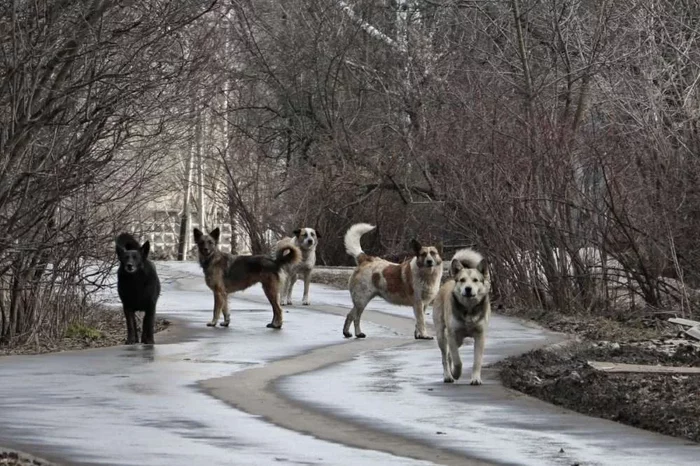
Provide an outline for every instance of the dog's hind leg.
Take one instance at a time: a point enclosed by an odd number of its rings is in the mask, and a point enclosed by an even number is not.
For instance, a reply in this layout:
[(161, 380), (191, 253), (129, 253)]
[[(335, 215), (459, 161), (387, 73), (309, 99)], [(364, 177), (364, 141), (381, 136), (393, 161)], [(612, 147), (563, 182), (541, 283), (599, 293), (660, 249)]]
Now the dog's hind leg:
[(482, 332), (474, 336), (474, 356), (471, 380), (470, 383), (472, 385), (482, 385), (481, 376), (481, 368), (483, 356), (485, 341), (485, 334), (482, 330)]
[(124, 308), (124, 312), (127, 328), (127, 336), (126, 343), (127, 345), (134, 344), (138, 342), (138, 333), (135, 316), (135, 311), (130, 309)]
[(154, 344), (154, 338), (155, 316), (155, 306), (145, 311), (143, 321), (142, 328), (141, 343), (146, 344)]
[(310, 285), (311, 281), (311, 275), (312, 271), (307, 269), (303, 271), (304, 291), (302, 303), (304, 305), (310, 305), (309, 292)]
[(361, 327), (360, 323), (362, 314), (365, 308), (374, 296), (373, 294), (367, 298), (353, 296), (353, 309), (347, 314), (343, 329), (343, 334), (345, 338), (351, 337), (349, 330), (351, 323), (354, 323), (355, 338), (364, 338), (367, 336), (361, 331)]
[(416, 323), (414, 334), (414, 338), (417, 339), (432, 340), (433, 338), (427, 334), (425, 327), (425, 314), (424, 310), (425, 304), (422, 300), (416, 299), (413, 306)]
[(346, 317), (343, 328), (343, 335), (345, 338), (349, 338), (353, 335), (350, 332), (350, 325), (355, 321), (357, 313), (355, 307), (353, 307)]
[(283, 311), (278, 301), (279, 291), (279, 280), (275, 277), (262, 281), (261, 283), (265, 294), (272, 307), (273, 313), (273, 318), (271, 323), (267, 324), (267, 328), (281, 329), (283, 322)]

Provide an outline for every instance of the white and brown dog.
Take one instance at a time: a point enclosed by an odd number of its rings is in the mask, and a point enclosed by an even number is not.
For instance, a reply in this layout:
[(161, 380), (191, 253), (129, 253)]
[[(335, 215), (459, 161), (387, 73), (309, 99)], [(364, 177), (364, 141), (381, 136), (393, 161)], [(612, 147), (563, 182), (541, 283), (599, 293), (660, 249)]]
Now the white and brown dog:
[(416, 256), (399, 264), (393, 263), (383, 259), (365, 254), (361, 249), (360, 240), (362, 235), (374, 229), (376, 227), (365, 223), (354, 224), (347, 232), (344, 241), (347, 253), (356, 259), (357, 265), (348, 284), (354, 306), (346, 318), (342, 334), (347, 338), (351, 337), (350, 326), (354, 322), (355, 337), (363, 339), (366, 335), (361, 331), (360, 322), (362, 313), (369, 302), (376, 296), (380, 296), (390, 303), (400, 305), (409, 305), (413, 307), (416, 321), (414, 336), (417, 339), (433, 339), (426, 334), (424, 314), (425, 309), (435, 297), (439, 289), (442, 275), (442, 260), (438, 248), (431, 246), (423, 246), (415, 239), (410, 242)]
[(311, 279), (311, 275), (316, 262), (316, 250), (318, 239), (322, 237), (315, 229), (306, 227), (294, 230), (294, 237), (285, 237), (278, 241), (273, 249), (273, 256), (275, 256), (277, 251), (291, 244), (297, 246), (301, 251), (302, 257), (301, 262), (285, 266), (282, 270), (280, 293), (280, 303), (283, 305), (292, 305), (292, 292), (295, 282), (300, 274), (304, 281), (304, 291), (302, 301), (302, 305), (310, 305), (309, 290)]
[(472, 337), (474, 341), (474, 352), (471, 385), (481, 385), (481, 368), (485, 342), (485, 335), (491, 312), (490, 297), (490, 277), (487, 263), (480, 253), (469, 249), (462, 249), (455, 254), (450, 265), (451, 279), (441, 287), (433, 307), (433, 317), (438, 345), (442, 355), (444, 382), (451, 383), (460, 378), (462, 371), (462, 362), (458, 351), (466, 337)]

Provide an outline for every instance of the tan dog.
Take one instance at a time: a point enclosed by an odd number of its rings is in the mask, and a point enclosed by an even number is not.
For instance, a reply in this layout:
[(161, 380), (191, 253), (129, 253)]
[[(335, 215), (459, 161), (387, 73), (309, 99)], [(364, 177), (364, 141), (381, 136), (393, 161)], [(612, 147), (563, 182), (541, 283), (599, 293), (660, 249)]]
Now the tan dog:
[(273, 256), (282, 248), (291, 244), (299, 248), (301, 252), (301, 261), (296, 264), (288, 264), (283, 267), (281, 276), (280, 291), (280, 303), (283, 305), (292, 305), (292, 293), (294, 285), (300, 273), (304, 281), (304, 292), (302, 300), (302, 305), (310, 305), (309, 290), (311, 280), (311, 276), (316, 260), (316, 247), (321, 236), (315, 229), (306, 227), (294, 230), (294, 237), (285, 237), (278, 241), (273, 249)]
[(481, 369), (485, 340), (485, 335), (491, 312), (489, 293), (490, 289), (490, 277), (486, 261), (480, 254), (470, 249), (462, 249), (456, 253), (450, 265), (452, 278), (441, 287), (433, 306), (433, 317), (438, 345), (441, 351), (444, 377), (444, 383), (451, 383), (460, 378), (462, 371), (462, 362), (458, 350), (466, 337), (474, 337), (474, 354), (471, 385), (481, 385)]
[(393, 263), (380, 258), (367, 255), (361, 250), (360, 239), (362, 235), (374, 229), (374, 226), (364, 223), (352, 225), (347, 232), (344, 240), (347, 253), (356, 259), (357, 265), (350, 279), (349, 288), (354, 307), (347, 315), (342, 334), (347, 338), (351, 337), (349, 330), (351, 323), (354, 323), (355, 337), (363, 339), (366, 335), (361, 331), (360, 324), (362, 313), (369, 302), (376, 296), (380, 296), (391, 304), (413, 306), (416, 323), (414, 335), (415, 339), (432, 339), (425, 331), (424, 309), (432, 302), (438, 292), (442, 275), (442, 260), (437, 248), (430, 246), (423, 246), (415, 239), (411, 241), (415, 256), (399, 264)]
[(228, 294), (245, 289), (260, 282), (265, 294), (272, 307), (273, 317), (271, 323), (267, 324), (268, 328), (281, 329), (283, 321), (283, 312), (278, 301), (280, 269), (287, 264), (294, 264), (299, 262), (301, 253), (296, 246), (290, 245), (278, 250), (274, 259), (262, 255), (250, 256), (238, 256), (222, 252), (217, 248), (220, 232), (218, 227), (206, 235), (195, 227), (193, 231), (198, 251), (199, 262), (204, 272), (206, 285), (212, 290), (214, 297), (213, 319), (206, 326), (216, 326), (222, 313), (225, 321), (220, 325), (228, 328), (230, 321), (230, 314), (228, 310)]

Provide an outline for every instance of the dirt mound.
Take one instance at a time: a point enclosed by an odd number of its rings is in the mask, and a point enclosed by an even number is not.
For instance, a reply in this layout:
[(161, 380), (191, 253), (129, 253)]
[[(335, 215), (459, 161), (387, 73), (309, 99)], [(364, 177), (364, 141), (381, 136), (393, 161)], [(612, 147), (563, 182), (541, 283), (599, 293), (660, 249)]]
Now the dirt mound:
[(503, 384), (509, 387), (560, 406), (582, 413), (612, 420), (636, 427), (700, 442), (700, 404), (697, 397), (700, 392), (700, 375), (633, 374), (603, 373), (595, 370), (586, 364), (588, 360), (616, 362), (620, 363), (700, 367), (700, 350), (691, 346), (680, 346), (672, 355), (633, 344), (605, 344), (578, 346), (556, 351), (548, 350), (537, 350), (499, 363)]

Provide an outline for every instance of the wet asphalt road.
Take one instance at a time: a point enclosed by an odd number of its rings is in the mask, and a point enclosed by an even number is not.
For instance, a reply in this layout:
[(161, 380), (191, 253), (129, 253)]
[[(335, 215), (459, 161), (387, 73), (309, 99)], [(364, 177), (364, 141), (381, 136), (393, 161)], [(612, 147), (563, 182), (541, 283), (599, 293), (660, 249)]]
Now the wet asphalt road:
[[(318, 287), (311, 292), (315, 310), (293, 308), (287, 313), (283, 331), (265, 329), (271, 313), (259, 289), (230, 300), (234, 320), (230, 329), (203, 327), (210, 316), (211, 296), (194, 266), (175, 269), (166, 264), (158, 264), (165, 284), (159, 311), (178, 320), (178, 336), (156, 335), (156, 347), (138, 345), (37, 356), (15, 356), (0, 359), (0, 444), (68, 464), (160, 465), (277, 464), (431, 464), (401, 456), (401, 442), (423, 445), (427, 455), (436, 450), (508, 464), (650, 464), (697, 465), (699, 446), (562, 410), (503, 389), (488, 370), (483, 387), (441, 385), (439, 353), (433, 342), (411, 343), (412, 311), (374, 302), (364, 327), (370, 338), (388, 342), (386, 348), (363, 349), (362, 342), (348, 342), (340, 337), (341, 320), (349, 305), (346, 293)], [(487, 357), (490, 362), (561, 338), (535, 327), (498, 316), (493, 322)], [(296, 411), (284, 413), (285, 407), (267, 412), (265, 399), (244, 389), (254, 367), (271, 402), (291, 400)], [(394, 451), (377, 444), (377, 452), (362, 442), (375, 429), (398, 438)], [(298, 427), (291, 415), (303, 415), (320, 414), (322, 421)], [(332, 436), (351, 421), (361, 428), (340, 439)], [(201, 389), (208, 380), (222, 389), (214, 398)], [(310, 351), (328, 346), (332, 349), (320, 353), (331, 362), (322, 365)], [(418, 451), (413, 458), (431, 458)], [(470, 361), (469, 349), (465, 349), (463, 359)]]

